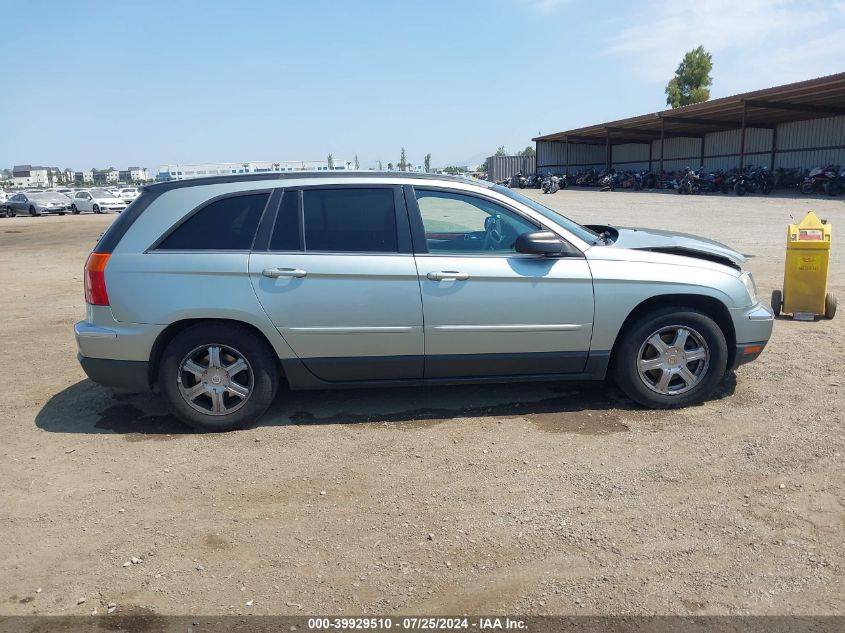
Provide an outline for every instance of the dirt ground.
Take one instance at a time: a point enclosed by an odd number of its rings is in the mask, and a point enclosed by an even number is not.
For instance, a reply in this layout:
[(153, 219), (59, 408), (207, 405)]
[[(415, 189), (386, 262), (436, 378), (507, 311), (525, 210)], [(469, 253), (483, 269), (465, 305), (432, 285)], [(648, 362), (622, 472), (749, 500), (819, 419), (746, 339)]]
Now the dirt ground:
[[(565, 383), (292, 393), (285, 389), (258, 428), (215, 436), (192, 433), (168, 416), (158, 395), (117, 396), (85, 379), (76, 359), (71, 325), (84, 316), (81, 271), (85, 256), (113, 215), (0, 219), (4, 400), (0, 428), (0, 614), (104, 614), (111, 602), (119, 613), (202, 614), (416, 613), (631, 614), (845, 614), (845, 406), (845, 314), (830, 322), (776, 321), (772, 342), (759, 360), (726, 379), (718, 399), (673, 413), (645, 411), (608, 385)], [(567, 190), (551, 196), (530, 193), (578, 220), (672, 229), (720, 239), (747, 253), (763, 298), (781, 284), (786, 223), (813, 208), (834, 225), (830, 288), (845, 300), (845, 200), (789, 197), (681, 196), (666, 194)]]

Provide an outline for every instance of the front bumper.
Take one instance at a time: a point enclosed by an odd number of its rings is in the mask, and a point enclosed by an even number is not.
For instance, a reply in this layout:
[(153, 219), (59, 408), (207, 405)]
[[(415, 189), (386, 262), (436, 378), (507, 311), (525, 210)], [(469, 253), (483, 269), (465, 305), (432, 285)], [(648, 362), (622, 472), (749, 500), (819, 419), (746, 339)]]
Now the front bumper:
[(736, 337), (736, 350), (733, 365), (735, 367), (755, 360), (762, 352), (771, 336), (773, 328), (774, 315), (769, 306), (759, 303), (749, 307), (731, 311)]

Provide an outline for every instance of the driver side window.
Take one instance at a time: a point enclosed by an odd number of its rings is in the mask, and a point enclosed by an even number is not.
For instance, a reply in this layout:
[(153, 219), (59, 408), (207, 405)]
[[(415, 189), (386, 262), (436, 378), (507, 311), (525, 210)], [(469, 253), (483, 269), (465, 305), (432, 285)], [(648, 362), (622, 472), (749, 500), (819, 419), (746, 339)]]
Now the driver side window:
[(515, 253), (514, 243), (520, 234), (539, 230), (540, 226), (514, 213), (508, 209), (483, 198), (453, 192), (419, 189), (415, 189), (416, 196), (425, 233), (429, 253)]

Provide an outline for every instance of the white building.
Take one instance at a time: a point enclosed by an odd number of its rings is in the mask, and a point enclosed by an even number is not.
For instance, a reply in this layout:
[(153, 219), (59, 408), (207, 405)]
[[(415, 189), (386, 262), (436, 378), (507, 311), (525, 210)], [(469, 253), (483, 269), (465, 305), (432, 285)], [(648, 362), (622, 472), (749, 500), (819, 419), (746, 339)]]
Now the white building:
[[(273, 173), (303, 171), (324, 171), (329, 169), (327, 160), (289, 160), (287, 161), (249, 161), (241, 163), (172, 164), (160, 164), (157, 179), (161, 181), (178, 180), (201, 177), (251, 173)], [(343, 159), (333, 159), (333, 170), (337, 171), (354, 169), (354, 162)]]
[(34, 187), (46, 186), (48, 183), (48, 168), (40, 166), (24, 165), (18, 165), (13, 167), (12, 174), (12, 179), (15, 187)]
[(137, 182), (139, 181), (144, 182), (149, 180), (147, 169), (143, 167), (131, 166), (128, 169), (130, 182)]

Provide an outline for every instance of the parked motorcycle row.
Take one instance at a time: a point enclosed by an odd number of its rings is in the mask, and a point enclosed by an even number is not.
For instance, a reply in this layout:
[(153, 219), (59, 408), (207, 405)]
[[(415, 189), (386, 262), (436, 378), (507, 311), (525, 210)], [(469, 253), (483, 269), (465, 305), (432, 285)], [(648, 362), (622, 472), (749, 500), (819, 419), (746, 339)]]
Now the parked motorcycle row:
[(601, 191), (613, 191), (617, 189), (648, 190), (674, 190), (681, 194), (695, 195), (714, 192), (733, 193), (739, 196), (758, 193), (767, 195), (776, 190), (785, 190), (796, 188), (803, 194), (821, 193), (833, 196), (845, 193), (845, 170), (834, 164), (803, 171), (796, 168), (779, 168), (773, 171), (765, 167), (750, 166), (726, 171), (719, 170), (708, 172), (702, 167), (694, 170), (688, 167), (674, 172), (657, 172), (628, 170), (624, 171), (587, 169), (568, 176), (564, 174), (532, 175), (517, 174), (498, 183), (510, 187), (541, 189), (545, 193), (554, 193), (569, 186), (596, 187)]

